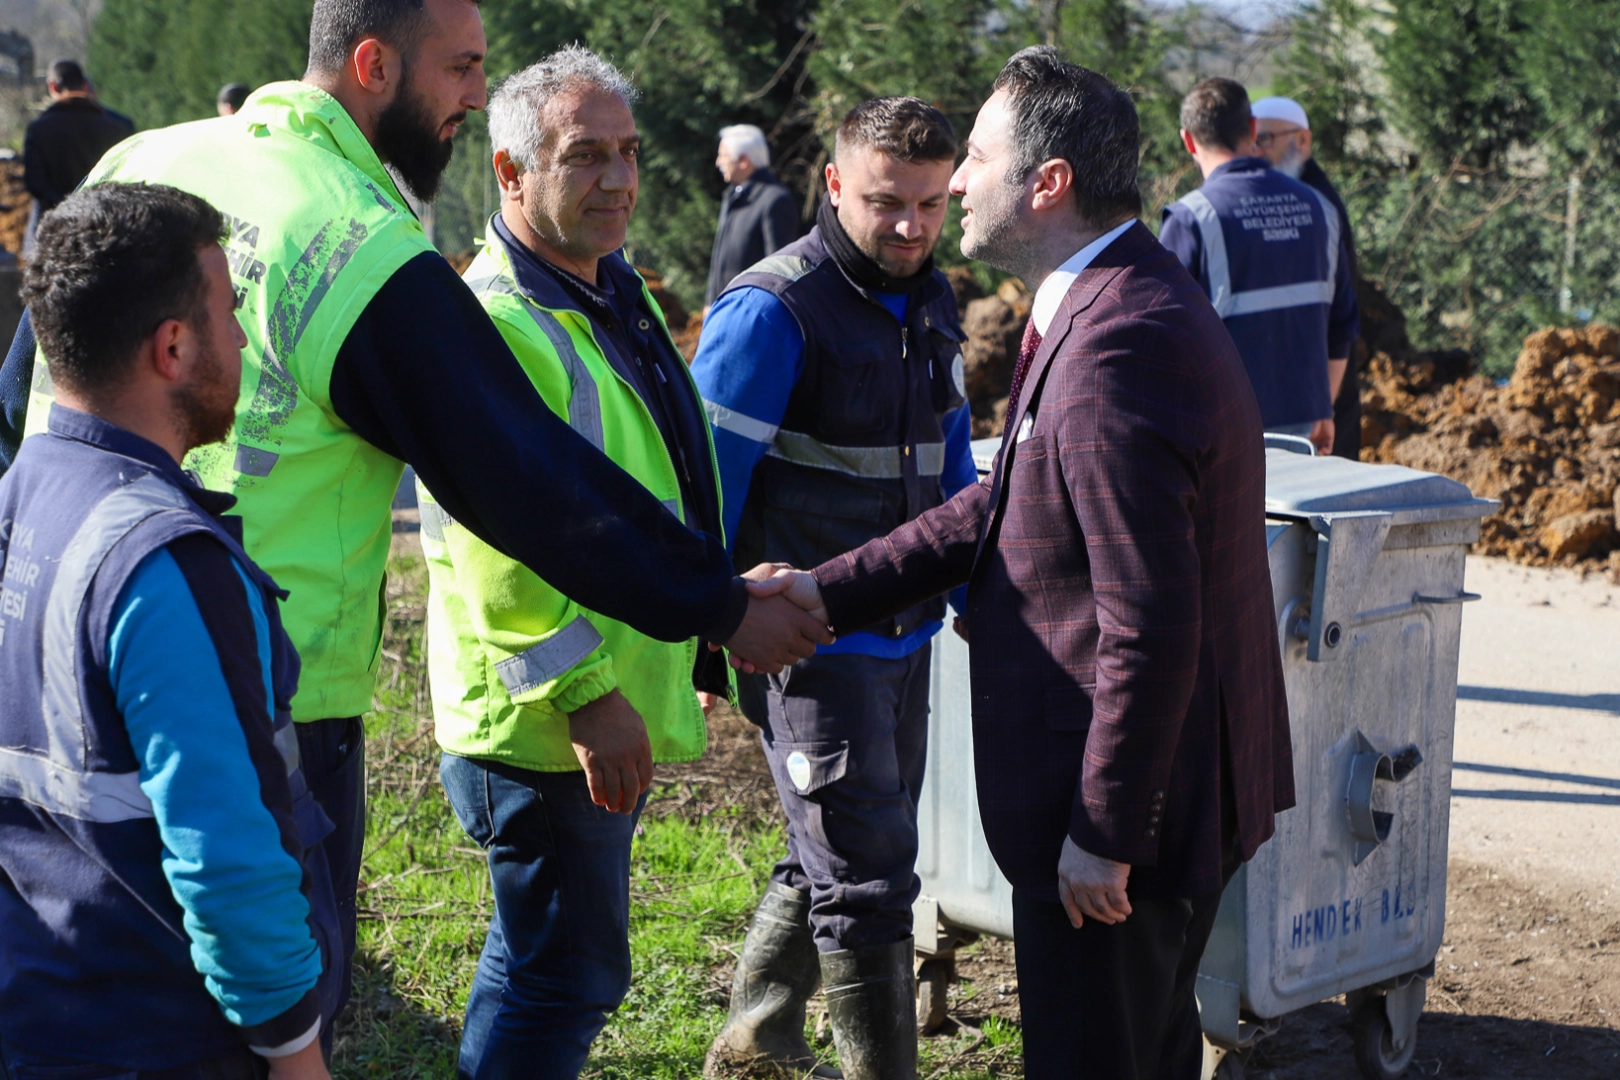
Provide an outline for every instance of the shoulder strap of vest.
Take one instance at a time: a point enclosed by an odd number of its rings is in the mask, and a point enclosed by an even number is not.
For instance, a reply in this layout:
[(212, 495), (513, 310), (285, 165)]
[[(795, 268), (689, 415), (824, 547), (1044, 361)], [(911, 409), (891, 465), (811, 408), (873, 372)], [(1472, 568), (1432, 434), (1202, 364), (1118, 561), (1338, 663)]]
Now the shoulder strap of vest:
[(1231, 291), (1230, 268), (1223, 229), (1214, 206), (1201, 190), (1194, 190), (1179, 200), (1193, 215), (1200, 234), (1205, 262), (1206, 290), (1217, 314), (1224, 318), (1230, 315)]
[(789, 283), (799, 280), (811, 272), (816, 265), (802, 256), (776, 254), (767, 257), (748, 268), (739, 277), (749, 274), (758, 274), (782, 278)]

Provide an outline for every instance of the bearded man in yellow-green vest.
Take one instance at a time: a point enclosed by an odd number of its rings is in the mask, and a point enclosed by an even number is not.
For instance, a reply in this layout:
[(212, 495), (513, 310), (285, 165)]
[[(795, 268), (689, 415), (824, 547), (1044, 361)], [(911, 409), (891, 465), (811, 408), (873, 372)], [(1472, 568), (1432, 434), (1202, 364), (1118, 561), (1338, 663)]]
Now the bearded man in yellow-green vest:
[[(466, 114), (485, 105), (484, 36), (477, 0), (315, 0), (306, 77), (261, 87), (236, 115), (142, 133), (111, 149), (86, 181), (161, 182), (201, 196), (229, 216), (228, 255), (247, 345), (234, 432), (224, 443), (191, 454), (187, 461), (207, 486), (236, 495), (247, 552), (287, 591), (284, 622), (303, 662), (293, 709), (301, 767), (324, 813), (299, 824), (306, 844), (322, 842), (338, 898), (347, 969), (353, 953), (356, 887), (364, 828), (362, 713), (371, 707), (385, 605), (384, 572), (391, 535), (390, 503), (409, 462), (449, 520), (560, 588), (570, 599), (659, 641), (725, 643), (737, 661), (790, 664), (828, 638), (825, 624), (779, 597), (756, 597), (732, 571), (719, 536), (690, 527), (544, 402), (477, 301), (429, 242), (398, 185), (431, 202)], [(29, 349), (33, 331), (25, 319), (0, 376), (0, 387), (30, 386), (26, 430), (43, 430), (52, 395), (48, 366)], [(0, 399), (0, 457), (10, 461), (22, 409)], [(634, 755), (588, 724), (577, 735), (620, 763)], [(546, 650), (510, 659), (544, 670)]]

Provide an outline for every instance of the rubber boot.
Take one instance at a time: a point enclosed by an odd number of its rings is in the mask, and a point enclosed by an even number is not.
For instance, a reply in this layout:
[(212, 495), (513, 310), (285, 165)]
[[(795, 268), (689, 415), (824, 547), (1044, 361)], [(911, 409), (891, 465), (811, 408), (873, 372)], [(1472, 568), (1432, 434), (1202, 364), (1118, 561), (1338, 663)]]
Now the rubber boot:
[(763, 895), (746, 936), (736, 970), (728, 1019), (705, 1057), (704, 1076), (710, 1078), (738, 1076), (841, 1078), (842, 1074), (829, 1065), (821, 1064), (804, 1036), (807, 1003), (820, 984), (821, 974), (809, 921), (809, 895), (772, 881)]
[(824, 953), (820, 957), (828, 1013), (845, 1080), (915, 1080), (917, 1073), (917, 1037), (912, 938), (890, 945)]

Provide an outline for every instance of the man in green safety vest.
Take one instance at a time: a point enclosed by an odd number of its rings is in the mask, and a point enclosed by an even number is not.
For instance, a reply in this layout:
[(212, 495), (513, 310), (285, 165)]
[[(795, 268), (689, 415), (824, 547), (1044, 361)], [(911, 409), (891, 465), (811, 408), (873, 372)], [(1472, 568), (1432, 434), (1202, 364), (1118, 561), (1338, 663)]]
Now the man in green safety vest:
[[(430, 202), (468, 110), (483, 108), (485, 37), (476, 0), (315, 0), (305, 80), (262, 86), (237, 114), (143, 133), (111, 149), (88, 179), (169, 184), (207, 199), (230, 218), (229, 260), (247, 344), (235, 429), (226, 441), (187, 458), (207, 486), (236, 495), (249, 554), (290, 593), (283, 616), (303, 663), (292, 707), (305, 776), (337, 830), (325, 841), (350, 963), (364, 819), (362, 713), (370, 707), (380, 647), (391, 500), (408, 461), (454, 521), (591, 609), (663, 642), (699, 638), (773, 665), (792, 663), (828, 638), (825, 623), (778, 597), (754, 597), (732, 571), (720, 538), (689, 527), (547, 406), (471, 292), (431, 246), (395, 181)], [(43, 430), (52, 394), (48, 369), (34, 360), (26, 430)]]
[[(468, 1001), (458, 1073), (467, 1077), (573, 1079), (584, 1066), (591, 1043), (628, 989), (631, 971), (628, 931), (630, 848), (655, 761), (694, 760), (706, 746), (704, 718), (695, 690), (724, 693), (729, 683), (724, 660), (696, 641), (662, 642), (573, 601), (546, 579), (492, 548), (446, 515), (427, 485), (418, 485), (429, 574), (428, 630), (431, 687), (445, 788), (464, 829), (488, 854), (496, 908)], [(565, 48), (505, 80), (490, 101), (490, 134), (502, 209), (489, 223), (484, 249), (463, 275), (545, 402), (695, 530), (721, 535), (719, 483), (706, 415), (691, 377), (644, 282), (620, 253), (637, 196), (639, 136), (631, 109), (636, 91), (615, 67), (578, 45)]]

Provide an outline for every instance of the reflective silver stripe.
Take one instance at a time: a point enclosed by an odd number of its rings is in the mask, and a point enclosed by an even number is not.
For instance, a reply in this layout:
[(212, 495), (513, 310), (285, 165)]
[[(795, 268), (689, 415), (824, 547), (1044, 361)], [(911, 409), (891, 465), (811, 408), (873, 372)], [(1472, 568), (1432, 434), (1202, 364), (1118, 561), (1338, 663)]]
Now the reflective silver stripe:
[(497, 275), (471, 280), (462, 279), (475, 294), (488, 292), (519, 297), (533, 320), (556, 349), (570, 379), (569, 424), (599, 450), (605, 449), (599, 392), (566, 329), (554, 315), (538, 306), (521, 292), (508, 275)]
[(496, 672), (509, 695), (516, 696), (557, 678), (581, 662), (604, 641), (602, 636), (585, 616), (579, 616), (550, 637), (521, 653), (495, 665)]
[(810, 272), (815, 266), (808, 260), (800, 256), (772, 255), (749, 267), (743, 274), (762, 274), (784, 278), (790, 282), (798, 280)]
[(936, 477), (942, 475), (945, 461), (945, 443), (919, 443), (916, 448), (918, 463), (918, 471), (920, 476)]
[(1247, 291), (1236, 294), (1232, 297), (1223, 316), (1237, 316), (1317, 304), (1332, 304), (1335, 292), (1335, 286), (1333, 281), (1314, 281)]
[(1200, 233), (1204, 252), (1207, 287), (1209, 297), (1218, 314), (1225, 318), (1231, 294), (1230, 269), (1223, 230), (1217, 213), (1213, 205), (1201, 191), (1194, 190), (1179, 201), (1192, 212)]
[(555, 316), (527, 301), (524, 306), (536, 324), (548, 338), (558, 353), (570, 380), (571, 388), (568, 410), (570, 426), (599, 450), (605, 447), (599, 391), (566, 329)]
[(436, 542), (444, 542), (446, 528), (455, 523), (453, 518), (436, 503), (422, 499), (419, 494), (418, 506), (421, 532), (425, 537)]
[[(904, 475), (902, 449), (897, 447), (844, 447), (827, 444), (805, 434), (786, 430), (779, 432), (767, 455), (799, 465), (842, 473), (868, 479), (902, 479)], [(943, 443), (921, 443), (917, 445), (918, 474), (922, 476), (940, 476), (943, 471), (945, 447)]]
[(1230, 265), (1221, 223), (1213, 205), (1201, 191), (1193, 191), (1179, 201), (1193, 213), (1199, 230), (1205, 257), (1208, 295), (1218, 315), (1225, 318), (1324, 303), (1331, 304), (1334, 298), (1339, 226), (1336, 212), (1323, 196), (1313, 190), (1313, 194), (1324, 211), (1329, 240), (1327, 279), (1232, 293), (1231, 287)]
[(706, 399), (703, 403), (710, 422), (714, 427), (728, 431), (755, 442), (768, 443), (774, 439), (779, 429), (779, 425), (772, 425), (727, 408)]
[(296, 730), (289, 714), (279, 713), (276, 719), (276, 726), (273, 737), (273, 742), (285, 765), (289, 777), (298, 770), (300, 763), (300, 753)]
[(77, 680), (78, 628), (88, 588), (110, 550), (140, 523), (160, 513), (189, 509), (184, 494), (155, 476), (146, 476), (107, 495), (89, 514), (65, 550), (43, 614), (41, 709), (50, 750), (45, 758), (7, 751), (0, 769), (6, 774), (0, 782), (8, 792), (53, 812), (83, 820), (109, 822), (151, 817), (153, 808), (138, 784), (138, 772), (114, 773), (87, 771), (85, 721)]
[(46, 758), (0, 747), (0, 797), (16, 798), (45, 810), (81, 820), (110, 823), (154, 817), (151, 803), (139, 786), (139, 772), (121, 773), (84, 772), (58, 764)]

